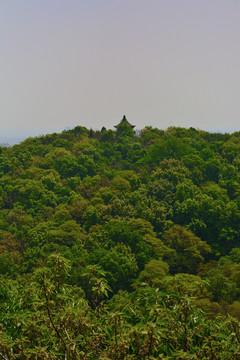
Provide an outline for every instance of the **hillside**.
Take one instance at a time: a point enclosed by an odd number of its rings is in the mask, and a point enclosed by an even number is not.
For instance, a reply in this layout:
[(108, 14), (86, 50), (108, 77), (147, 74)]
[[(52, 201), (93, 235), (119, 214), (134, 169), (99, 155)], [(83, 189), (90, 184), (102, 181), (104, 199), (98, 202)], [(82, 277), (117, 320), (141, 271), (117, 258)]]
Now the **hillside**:
[(115, 130), (94, 131), (80, 126), (70, 130), (29, 139), (11, 147), (0, 147), (0, 358), (5, 359), (204, 359), (239, 359), (240, 349), (240, 248), (240, 132), (230, 134), (210, 133), (192, 128), (170, 127), (166, 131), (148, 126), (135, 135), (134, 127), (124, 118)]

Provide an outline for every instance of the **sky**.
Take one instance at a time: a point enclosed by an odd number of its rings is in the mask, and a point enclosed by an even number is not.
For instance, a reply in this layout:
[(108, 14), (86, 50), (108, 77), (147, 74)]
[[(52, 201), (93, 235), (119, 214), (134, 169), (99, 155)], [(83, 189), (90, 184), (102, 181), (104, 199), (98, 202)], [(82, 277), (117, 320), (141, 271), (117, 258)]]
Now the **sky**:
[(111, 128), (119, 122), (125, 113), (128, 120), (139, 129), (149, 126), (165, 129), (170, 126), (193, 127), (213, 132), (230, 132), (239, 131), (240, 105), (240, 0), (0, 0), (0, 139), (33, 136), (60, 131), (80, 125), (95, 129)]

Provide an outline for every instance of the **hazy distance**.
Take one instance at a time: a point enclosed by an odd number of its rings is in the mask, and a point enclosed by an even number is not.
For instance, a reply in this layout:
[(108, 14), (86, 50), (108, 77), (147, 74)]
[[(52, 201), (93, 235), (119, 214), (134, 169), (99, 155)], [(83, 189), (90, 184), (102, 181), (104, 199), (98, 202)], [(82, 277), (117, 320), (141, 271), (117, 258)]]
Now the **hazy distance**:
[(89, 0), (50, 0), (33, 1), (23, 0), (4, 1), (0, 2), (0, 43), (1, 47), (0, 62), (0, 143), (11, 138), (21, 138), (59, 131), (79, 125), (94, 129), (111, 128), (121, 120), (123, 114), (139, 129), (149, 125), (163, 129), (171, 126), (194, 127), (209, 131), (230, 132), (239, 130), (240, 58), (240, 2), (236, 0), (114, 0)]

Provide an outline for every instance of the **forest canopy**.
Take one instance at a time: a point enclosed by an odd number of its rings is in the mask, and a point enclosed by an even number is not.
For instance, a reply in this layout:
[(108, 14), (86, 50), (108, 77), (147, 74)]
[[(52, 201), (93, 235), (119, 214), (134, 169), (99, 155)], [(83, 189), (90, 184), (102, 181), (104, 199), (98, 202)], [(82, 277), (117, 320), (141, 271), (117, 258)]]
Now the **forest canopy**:
[(149, 126), (135, 133), (134, 127), (124, 118), (114, 131), (103, 128), (98, 132), (78, 125), (73, 129), (28, 139), (11, 147), (0, 147), (0, 359), (77, 359), (240, 359), (240, 248), (240, 131), (230, 134), (212, 133), (192, 128), (171, 127), (163, 131)]

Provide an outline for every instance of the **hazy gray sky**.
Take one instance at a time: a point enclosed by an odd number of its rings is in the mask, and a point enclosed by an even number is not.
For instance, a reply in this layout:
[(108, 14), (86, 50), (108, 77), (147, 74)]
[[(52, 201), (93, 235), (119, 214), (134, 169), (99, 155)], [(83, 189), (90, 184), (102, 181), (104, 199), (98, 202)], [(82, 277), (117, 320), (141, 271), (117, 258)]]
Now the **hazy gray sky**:
[(81, 125), (98, 129), (104, 126), (111, 129), (126, 113), (128, 120), (139, 128), (150, 125), (164, 129), (171, 126), (195, 127), (211, 131), (230, 132), (239, 130), (240, 104), (240, 0), (0, 0), (0, 136), (32, 136), (62, 130), (66, 127)]

